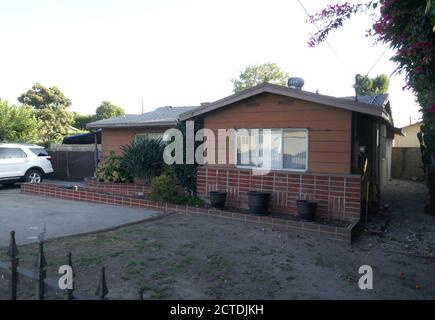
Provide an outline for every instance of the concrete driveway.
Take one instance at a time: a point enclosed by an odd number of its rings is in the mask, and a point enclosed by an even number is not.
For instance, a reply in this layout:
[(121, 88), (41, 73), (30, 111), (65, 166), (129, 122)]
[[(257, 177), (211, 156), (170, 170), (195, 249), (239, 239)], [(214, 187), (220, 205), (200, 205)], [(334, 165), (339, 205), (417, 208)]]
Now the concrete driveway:
[(161, 215), (160, 212), (150, 210), (135, 208), (129, 208), (117, 206), (90, 203), (37, 196), (21, 193), (19, 187), (8, 188), (0, 186), (0, 246), (8, 246), (11, 229), (16, 231), (16, 240), (19, 245), (38, 241), (38, 237), (45, 229), (44, 238), (46, 239), (97, 231), (108, 229), (124, 225), (141, 221)]

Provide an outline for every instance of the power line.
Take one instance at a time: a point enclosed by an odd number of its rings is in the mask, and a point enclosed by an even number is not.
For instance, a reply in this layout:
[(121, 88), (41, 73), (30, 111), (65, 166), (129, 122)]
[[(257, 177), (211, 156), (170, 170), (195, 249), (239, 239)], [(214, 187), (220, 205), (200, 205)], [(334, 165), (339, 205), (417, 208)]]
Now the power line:
[(370, 73), (378, 63), (383, 56), (388, 50), (388, 48), (386, 48), (377, 59), (373, 65), (369, 70), (366, 75), (368, 76)]
[[(329, 41), (325, 39), (325, 42), (328, 46), (337, 59), (352, 76), (355, 75), (341, 58), (336, 51), (329, 42)], [(311, 16), (308, 11), (300, 0), (298, 0), (299, 3), (302, 8), (308, 17), (309, 18), (311, 18)], [(313, 22), (318, 31), (322, 31), (321, 30), (315, 22)]]

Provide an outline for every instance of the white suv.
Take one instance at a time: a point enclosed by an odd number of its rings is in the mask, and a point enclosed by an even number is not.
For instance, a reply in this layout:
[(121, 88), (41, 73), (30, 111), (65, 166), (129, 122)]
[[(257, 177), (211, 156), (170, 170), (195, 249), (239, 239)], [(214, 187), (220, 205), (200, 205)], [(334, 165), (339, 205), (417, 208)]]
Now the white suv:
[(10, 144), (0, 143), (0, 184), (7, 185), (12, 185), (16, 182), (21, 181), (35, 183), (41, 182), (45, 174), (51, 173), (54, 171), (50, 160), (51, 158), (45, 149), (41, 146), (29, 144)]

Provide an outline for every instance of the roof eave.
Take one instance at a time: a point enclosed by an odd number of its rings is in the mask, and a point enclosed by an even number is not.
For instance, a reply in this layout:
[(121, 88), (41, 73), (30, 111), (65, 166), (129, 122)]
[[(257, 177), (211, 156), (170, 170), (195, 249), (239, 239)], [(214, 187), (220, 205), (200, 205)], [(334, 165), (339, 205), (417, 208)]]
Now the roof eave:
[(156, 121), (150, 122), (128, 123), (121, 123), (115, 124), (117, 123), (107, 124), (96, 124), (91, 123), (86, 126), (86, 128), (91, 129), (102, 129), (107, 128), (105, 129), (112, 128), (114, 129), (119, 128), (133, 128), (164, 127), (169, 127), (173, 126), (177, 124), (176, 120), (172, 121)]

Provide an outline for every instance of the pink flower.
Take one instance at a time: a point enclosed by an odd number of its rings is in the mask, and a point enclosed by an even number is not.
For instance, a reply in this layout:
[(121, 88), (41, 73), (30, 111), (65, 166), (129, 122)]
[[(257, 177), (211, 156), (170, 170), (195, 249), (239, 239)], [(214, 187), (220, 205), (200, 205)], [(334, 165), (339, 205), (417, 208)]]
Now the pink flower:
[(435, 114), (435, 104), (433, 104), (429, 107), (428, 112), (433, 113)]

